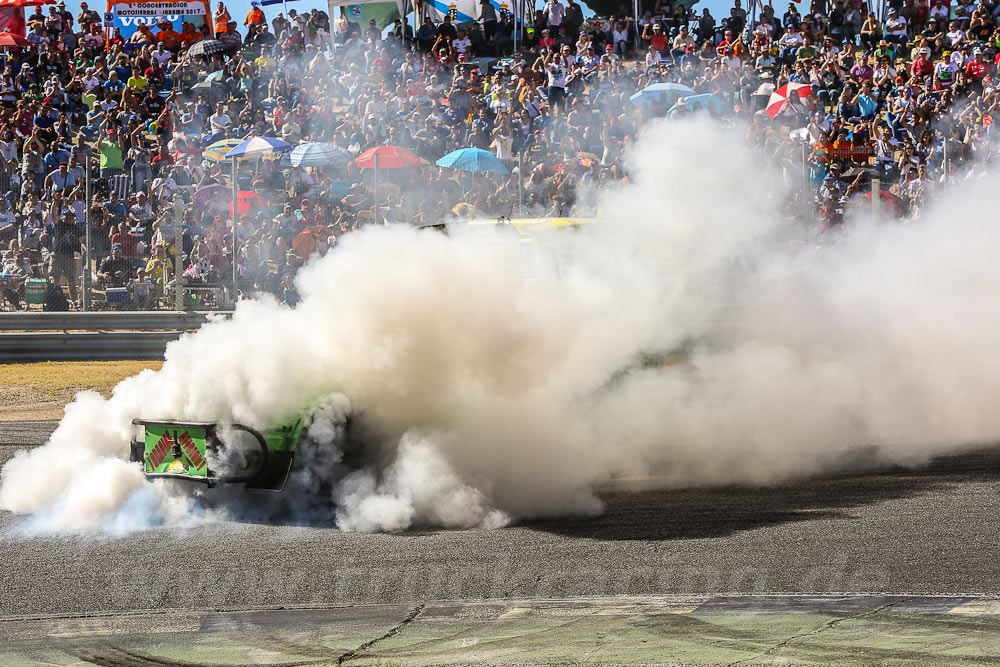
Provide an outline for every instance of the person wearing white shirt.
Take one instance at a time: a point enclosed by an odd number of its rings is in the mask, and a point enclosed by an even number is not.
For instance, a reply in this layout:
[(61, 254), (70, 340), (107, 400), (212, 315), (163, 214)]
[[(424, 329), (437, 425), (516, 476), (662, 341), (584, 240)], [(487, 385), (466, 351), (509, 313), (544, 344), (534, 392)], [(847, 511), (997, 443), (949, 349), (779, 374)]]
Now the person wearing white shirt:
[(547, 18), (547, 25), (552, 29), (558, 29), (565, 15), (565, 7), (561, 4), (560, 0), (548, 0), (544, 8), (544, 12)]
[(884, 38), (890, 43), (905, 44), (907, 40), (907, 22), (905, 18), (899, 15), (898, 11), (891, 7), (889, 11), (889, 16), (885, 24), (885, 34)]
[(464, 30), (458, 30), (456, 38), (452, 42), (452, 47), (458, 55), (464, 55), (471, 49), (472, 43), (466, 34)]
[(935, 0), (929, 11), (929, 18), (936, 18), (940, 21), (941, 20), (947, 21), (950, 16), (950, 7), (947, 0)]
[(952, 21), (949, 26), (949, 31), (947, 32), (945, 37), (949, 45), (954, 49), (961, 48), (965, 43), (967, 39), (966, 33), (959, 27), (959, 23), (956, 21)]
[(627, 29), (623, 23), (617, 23), (612, 33), (615, 53), (625, 56), (628, 46), (629, 38)]
[(232, 120), (221, 107), (209, 118), (210, 126), (213, 133), (225, 132), (232, 124)]
[(159, 42), (156, 50), (152, 52), (151, 56), (157, 63), (161, 67), (171, 59), (172, 55), (169, 51), (164, 48), (164, 42)]
[(101, 79), (94, 75), (95, 67), (88, 67), (85, 72), (85, 76), (81, 81), (87, 92), (89, 92), (102, 85)]
[(157, 200), (161, 202), (171, 202), (179, 189), (176, 182), (173, 177), (173, 170), (167, 177), (158, 177), (153, 181), (152, 186), (153, 193)]
[(653, 45), (649, 45), (645, 58), (646, 66), (648, 68), (658, 68), (661, 63), (662, 57), (658, 50)]

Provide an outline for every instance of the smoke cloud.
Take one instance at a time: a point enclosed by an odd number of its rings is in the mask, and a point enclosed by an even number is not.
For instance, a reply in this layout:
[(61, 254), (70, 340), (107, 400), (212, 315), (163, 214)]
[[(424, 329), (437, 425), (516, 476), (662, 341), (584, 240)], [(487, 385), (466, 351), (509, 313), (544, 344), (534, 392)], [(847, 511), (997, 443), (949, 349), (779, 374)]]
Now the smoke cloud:
[[(856, 220), (847, 241), (820, 248), (803, 247), (801, 230), (789, 230), (779, 176), (738, 138), (703, 120), (650, 126), (629, 155), (630, 181), (602, 197), (600, 224), (540, 234), (536, 245), (498, 231), (442, 234), (405, 228), (377, 228), (349, 235), (327, 256), (304, 267), (297, 278), (303, 300), (294, 311), (267, 299), (240, 303), (231, 320), (214, 322), (168, 346), (165, 365), (121, 382), (108, 401), (90, 392), (79, 395), (46, 446), (16, 455), (0, 472), (0, 508), (29, 515), (35, 530), (126, 530), (220, 519), (256, 506), (335, 523), (344, 530), (395, 531), (417, 526), (488, 528), (531, 517), (600, 512), (594, 485), (622, 475), (648, 475), (670, 485), (766, 482), (835, 469), (860, 444), (877, 447), (883, 460), (906, 464), (1000, 433), (1000, 412), (993, 407), (1000, 383), (992, 336), (1000, 327), (1000, 275), (994, 269), (1000, 229), (985, 217), (988, 182), (949, 195), (916, 222), (876, 226)], [(304, 464), (280, 499), (257, 501), (241, 489), (197, 489), (175, 482), (146, 483), (137, 465), (125, 461), (133, 417), (237, 421), (260, 429), (302, 411), (313, 414)], [(347, 415), (367, 424), (363, 456), (350, 459)], [(642, 364), (642, 353), (688, 348), (687, 358), (663, 365)]]

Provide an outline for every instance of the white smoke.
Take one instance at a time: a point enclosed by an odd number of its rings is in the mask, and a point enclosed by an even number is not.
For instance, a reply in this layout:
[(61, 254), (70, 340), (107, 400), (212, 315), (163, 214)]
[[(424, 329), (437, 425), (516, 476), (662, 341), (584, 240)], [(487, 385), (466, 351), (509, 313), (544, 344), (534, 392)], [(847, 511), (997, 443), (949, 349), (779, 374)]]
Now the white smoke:
[[(842, 463), (853, 444), (880, 445), (883, 458), (905, 463), (1000, 434), (1000, 411), (993, 409), (1000, 378), (991, 349), (1000, 314), (994, 304), (1000, 279), (993, 267), (1000, 231), (986, 219), (988, 185), (952, 195), (918, 222), (871, 227), (859, 222), (847, 242), (813, 251), (791, 242), (777, 175), (741, 139), (703, 121), (648, 128), (629, 157), (630, 181), (602, 199), (602, 223), (540, 235), (537, 245), (500, 233), (442, 235), (403, 228), (373, 229), (347, 236), (330, 255), (305, 267), (297, 278), (303, 301), (294, 311), (269, 300), (242, 302), (231, 320), (214, 322), (170, 345), (163, 369), (125, 380), (109, 400), (81, 393), (46, 446), (17, 455), (0, 472), (0, 508), (44, 518), (42, 529), (133, 528), (218, 518), (220, 507), (232, 513), (248, 495), (232, 488), (193, 492), (181, 483), (146, 484), (137, 465), (124, 462), (133, 417), (237, 421), (260, 429), (302, 411), (313, 411), (310, 453), (285, 494), (325, 501), (329, 518), (346, 530), (402, 530), (411, 526), (492, 527), (523, 518), (600, 511), (593, 486), (618, 475), (653, 475), (672, 485), (767, 481), (825, 471)], [(360, 461), (353, 468), (343, 447), (348, 412), (373, 426)], [(686, 362), (642, 368), (639, 353), (693, 343)], [(314, 517), (321, 504), (291, 500), (285, 506)]]

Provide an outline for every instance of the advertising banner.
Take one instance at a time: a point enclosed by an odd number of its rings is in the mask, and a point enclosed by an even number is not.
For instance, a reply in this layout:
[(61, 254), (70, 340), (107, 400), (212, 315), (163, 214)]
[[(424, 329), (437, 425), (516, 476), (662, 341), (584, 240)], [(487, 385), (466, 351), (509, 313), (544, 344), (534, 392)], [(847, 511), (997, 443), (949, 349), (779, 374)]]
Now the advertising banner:
[(151, 1), (145, 2), (122, 0), (108, 0), (107, 11), (105, 15), (105, 27), (109, 29), (118, 28), (123, 36), (127, 39), (143, 24), (154, 28), (165, 20), (178, 34), (183, 28), (183, 23), (188, 22), (198, 27), (210, 20), (210, 12), (208, 0)]

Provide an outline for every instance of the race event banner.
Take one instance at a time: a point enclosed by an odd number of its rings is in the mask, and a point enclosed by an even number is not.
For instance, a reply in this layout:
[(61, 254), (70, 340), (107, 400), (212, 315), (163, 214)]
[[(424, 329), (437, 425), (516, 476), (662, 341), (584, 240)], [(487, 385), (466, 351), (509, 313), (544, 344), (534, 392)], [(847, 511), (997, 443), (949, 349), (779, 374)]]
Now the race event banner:
[(181, 32), (183, 23), (187, 22), (199, 26), (205, 23), (210, 16), (209, 0), (185, 0), (140, 2), (124, 0), (108, 0), (107, 10), (105, 17), (105, 28), (118, 28), (126, 39), (131, 35), (143, 24), (153, 27), (164, 21), (168, 22), (174, 31)]

